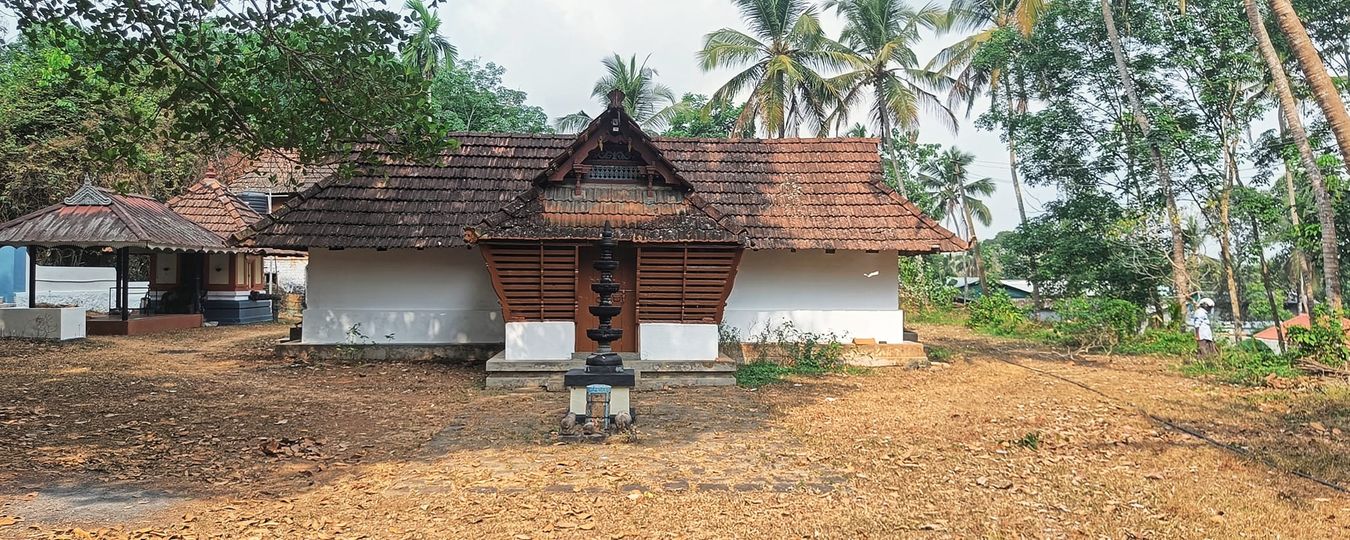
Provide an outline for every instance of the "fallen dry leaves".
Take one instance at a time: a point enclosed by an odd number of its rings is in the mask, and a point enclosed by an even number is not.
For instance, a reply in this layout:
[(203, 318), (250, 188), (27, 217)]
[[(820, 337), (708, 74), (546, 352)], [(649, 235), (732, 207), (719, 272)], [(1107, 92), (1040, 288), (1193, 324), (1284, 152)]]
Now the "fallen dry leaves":
[(41, 345), (6, 358), (12, 375), (0, 380), (0, 497), (67, 484), (109, 484), (161, 489), (187, 498), (166, 511), (121, 513), (121, 520), (83, 523), (78, 509), (47, 509), (41, 520), (12, 510), (36, 507), (34, 501), (0, 499), (0, 515), (25, 518), (0, 531), (42, 538), (545, 538), (1024, 537), (1214, 538), (1254, 531), (1289, 537), (1334, 538), (1350, 534), (1350, 498), (1153, 422), (1140, 411), (1161, 415), (1231, 443), (1273, 453), (1279, 438), (1289, 447), (1271, 459), (1328, 474), (1346, 461), (1350, 394), (1296, 388), (1240, 389), (1180, 378), (1156, 360), (1083, 358), (1075, 363), (955, 329), (924, 328), (921, 334), (961, 353), (943, 369), (912, 371), (877, 369), (868, 375), (807, 378), (750, 392), (733, 387), (638, 393), (641, 435), (629, 443), (557, 445), (551, 434), (566, 403), (561, 393), (483, 391), (481, 368), (425, 363), (296, 362), (267, 355), (265, 343), (284, 327), (205, 329), (168, 337), (100, 339), (74, 347)]

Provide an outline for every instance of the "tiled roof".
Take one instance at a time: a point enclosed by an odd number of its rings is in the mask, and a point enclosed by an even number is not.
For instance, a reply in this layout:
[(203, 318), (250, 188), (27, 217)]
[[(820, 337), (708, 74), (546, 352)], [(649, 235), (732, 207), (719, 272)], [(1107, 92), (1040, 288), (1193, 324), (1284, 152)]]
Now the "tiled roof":
[(236, 193), (256, 192), (261, 193), (289, 193), (300, 192), (337, 172), (337, 165), (301, 165), (296, 159), (294, 153), (269, 150), (254, 158), (236, 154), (227, 157), (218, 164), (221, 170), (220, 179), (230, 190)]
[[(744, 227), (750, 247), (766, 249), (820, 249), (895, 250), (908, 253), (963, 251), (967, 243), (929, 218), (884, 184), (876, 139), (681, 139), (656, 137), (650, 140), (693, 187), (693, 194)], [(327, 247), (376, 248), (462, 246), (465, 227), (473, 227), (533, 187), (533, 180), (576, 140), (572, 136), (525, 134), (455, 133), (460, 148), (446, 154), (438, 165), (364, 163), (349, 177), (333, 176), (317, 183), (270, 217), (265, 217), (238, 237), (262, 247), (289, 248)]]
[(208, 171), (207, 176), (180, 195), (168, 201), (167, 205), (174, 211), (222, 238), (227, 238), (259, 220), (261, 216), (240, 199), (234, 195), (219, 182), (212, 171)]
[[(1292, 327), (1310, 328), (1310, 316), (1305, 313), (1284, 321), (1280, 323), (1286, 334)], [(1260, 331), (1253, 336), (1256, 339), (1277, 340), (1279, 336), (1276, 327), (1273, 325)], [(1343, 329), (1350, 333), (1350, 319), (1342, 317), (1341, 324)]]
[(139, 195), (121, 195), (109, 190), (86, 185), (65, 202), (54, 205), (0, 225), (0, 245), (19, 245), (98, 247), (138, 247), (152, 249), (203, 251), (234, 251), (222, 238), (175, 212), (166, 205), (152, 198)]

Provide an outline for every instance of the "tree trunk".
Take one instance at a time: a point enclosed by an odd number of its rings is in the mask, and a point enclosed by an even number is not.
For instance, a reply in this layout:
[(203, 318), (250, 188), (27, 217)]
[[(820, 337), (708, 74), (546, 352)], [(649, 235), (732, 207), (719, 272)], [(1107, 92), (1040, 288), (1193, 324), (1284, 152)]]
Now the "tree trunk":
[(1350, 116), (1336, 86), (1331, 79), (1322, 60), (1289, 0), (1270, 0), (1271, 8), (1277, 23), (1288, 42), (1294, 55), (1317, 102), (1329, 124), (1339, 146), (1344, 166), (1350, 171)]
[(1160, 149), (1155, 142), (1151, 140), (1151, 126), (1135, 89), (1133, 78), (1125, 59), (1119, 35), (1116, 28), (1109, 0), (1100, 0), (1101, 10), (1122, 87), (1129, 101), (1133, 118), (1149, 145), (1151, 157), (1166, 202), (1168, 219), (1172, 237), (1172, 258), (1174, 295), (1181, 312), (1185, 314), (1189, 288), (1185, 257), (1185, 248), (1180, 219), (1169, 171)]
[(1236, 261), (1233, 256), (1231, 244), (1231, 200), (1236, 166), (1230, 141), (1223, 141), (1225, 166), (1224, 171), (1225, 178), (1219, 201), (1219, 234), (1221, 257), (1227, 292), (1230, 303), (1230, 313), (1235, 343), (1242, 340), (1242, 318), (1241, 301), (1236, 276)]
[[(1298, 309), (1300, 314), (1311, 312), (1311, 303), (1313, 296), (1311, 267), (1304, 250), (1294, 243), (1291, 252), (1291, 265), (1297, 278), (1298, 302)], [(1288, 208), (1291, 227), (1296, 230), (1301, 226), (1301, 218), (1298, 211), (1292, 169), (1287, 162), (1283, 176), (1286, 192), (1286, 201)], [(1282, 139), (1287, 134), (1288, 128), (1282, 113), (1278, 118), (1278, 123)]]
[[(1280, 105), (1280, 112), (1299, 150), (1301, 160), (1309, 178), (1316, 203), (1321, 236), (1322, 267), (1326, 299), (1333, 309), (1340, 310), (1342, 305), (1338, 252), (1334, 214), (1323, 176), (1317, 163), (1301, 120), (1297, 114), (1296, 104), (1285, 72), (1264, 25), (1262, 18), (1254, 0), (1244, 0), (1246, 13), (1260, 52), (1272, 77)], [(1304, 34), (1304, 43), (1311, 47)], [(1295, 16), (1293, 22), (1301, 28)], [(1289, 6), (1288, 1), (1284, 0), (1284, 5)], [(1273, 4), (1282, 0), (1272, 0)]]
[(886, 102), (884, 94), (884, 85), (881, 79), (878, 78), (873, 81), (875, 100), (874, 106), (878, 117), (880, 132), (880, 139), (884, 147), (890, 140), (889, 112), (886, 107)]
[(974, 257), (974, 263), (977, 277), (983, 293), (987, 294), (991, 291), (986, 281), (986, 276), (978, 239), (974, 227), (974, 223), (972, 213), (965, 199), (964, 185), (959, 192), (964, 218), (970, 237), (970, 245), (971, 251)]
[[(1252, 233), (1252, 237), (1258, 257), (1260, 273), (1268, 304), (1276, 330), (1280, 353), (1287, 351), (1287, 343), (1280, 313), (1281, 304), (1275, 299), (1274, 287), (1264, 249), (1259, 220), (1256, 214), (1248, 216)], [(1242, 186), (1241, 178), (1237, 177), (1238, 186)]]
[[(1020, 220), (1019, 224), (1026, 224), (1027, 218), (1018, 170), (1018, 161), (1016, 151), (1016, 143), (1014, 131), (1011, 126), (1012, 116), (1015, 112), (1019, 114), (1025, 111), (1026, 104), (1025, 100), (1016, 103), (1012, 91), (1009, 87), (1006, 92), (1007, 102), (1008, 128), (1007, 132), (1008, 142), (1008, 154), (1010, 178), (1012, 183)], [(1030, 280), (1033, 306), (1037, 309), (1043, 307), (1037, 280)], [(1028, 265), (1034, 276), (1036, 273), (1036, 261), (1034, 257), (1028, 260)]]

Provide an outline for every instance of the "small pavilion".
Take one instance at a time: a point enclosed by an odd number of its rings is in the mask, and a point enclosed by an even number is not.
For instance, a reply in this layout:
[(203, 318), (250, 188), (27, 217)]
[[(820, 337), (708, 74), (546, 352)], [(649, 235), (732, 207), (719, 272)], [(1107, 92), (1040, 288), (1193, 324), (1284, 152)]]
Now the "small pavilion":
[[(232, 291), (262, 283), (261, 266), (259, 262), (256, 279), (249, 275), (246, 257), (248, 250), (230, 246), (224, 237), (166, 204), (148, 196), (120, 193), (94, 186), (87, 179), (85, 184), (61, 202), (0, 225), (0, 245), (25, 246), (29, 248), (28, 289), (28, 309), (38, 309), (36, 283), (36, 254), (39, 249), (62, 247), (90, 248), (115, 251), (115, 306), (106, 316), (87, 319), (87, 334), (92, 335), (135, 335), (202, 326), (206, 307), (202, 300), (212, 288), (226, 287)], [(129, 305), (129, 266), (132, 255), (149, 255), (151, 292), (141, 306)], [(188, 197), (197, 201), (205, 197)]]

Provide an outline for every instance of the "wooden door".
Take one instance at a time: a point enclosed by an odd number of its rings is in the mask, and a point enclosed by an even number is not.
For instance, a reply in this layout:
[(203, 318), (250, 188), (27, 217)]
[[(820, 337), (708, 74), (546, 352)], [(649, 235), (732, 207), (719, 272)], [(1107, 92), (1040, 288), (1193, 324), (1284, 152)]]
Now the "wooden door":
[[(613, 350), (617, 352), (636, 352), (638, 343), (636, 305), (636, 250), (630, 246), (621, 246), (615, 249), (615, 257), (620, 262), (613, 278), (621, 284), (620, 291), (613, 296), (613, 303), (622, 307), (620, 314), (612, 320), (611, 326), (624, 330), (621, 339), (611, 344)], [(576, 326), (576, 352), (593, 352), (596, 344), (587, 337), (585, 331), (599, 326), (598, 318), (589, 312), (588, 307), (598, 303), (598, 296), (589, 286), (600, 278), (599, 272), (591, 265), (598, 255), (597, 249), (590, 246), (580, 247), (578, 263), (576, 294), (578, 302), (575, 320)]]

